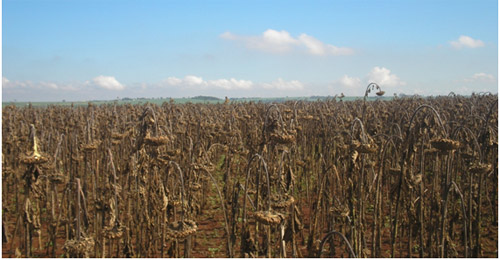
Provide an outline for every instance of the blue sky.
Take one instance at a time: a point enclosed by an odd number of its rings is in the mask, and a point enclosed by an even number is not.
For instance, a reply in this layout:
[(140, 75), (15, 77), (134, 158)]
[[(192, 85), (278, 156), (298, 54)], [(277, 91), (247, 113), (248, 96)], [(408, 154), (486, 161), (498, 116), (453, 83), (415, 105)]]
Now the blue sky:
[(369, 82), (375, 81), (389, 94), (398, 93), (432, 95), (446, 95), (451, 91), (460, 94), (485, 91), (498, 93), (498, 2), (489, 0), (471, 1), (418, 0), (338, 1), (199, 1), (51, 0), (3, 0), (2, 11), (2, 101), (42, 101), (112, 99), (119, 97), (183, 97), (201, 95), (237, 97), (256, 97), (328, 95), (343, 94), (361, 96)]

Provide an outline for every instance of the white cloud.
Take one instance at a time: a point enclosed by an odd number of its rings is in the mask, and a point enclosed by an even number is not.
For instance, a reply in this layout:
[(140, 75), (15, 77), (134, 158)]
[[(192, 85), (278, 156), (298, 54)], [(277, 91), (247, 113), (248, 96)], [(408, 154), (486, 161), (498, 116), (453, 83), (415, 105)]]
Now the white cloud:
[(337, 47), (329, 44), (325, 44), (317, 39), (313, 37), (306, 34), (300, 34), (299, 39), (300, 43), (304, 45), (306, 47), (310, 54), (323, 56), (324, 55), (349, 55), (353, 54), (353, 50), (349, 48), (341, 47)]
[(451, 41), (450, 43), (454, 48), (459, 49), (466, 47), (469, 48), (474, 48), (483, 47), (484, 45), (484, 43), (480, 40), (471, 38), (471, 37), (463, 35), (462, 35), (455, 41)]
[(178, 78), (174, 77), (168, 77), (165, 81), (168, 85), (177, 86), (175, 85), (180, 85), (182, 82), (182, 80)]
[(204, 85), (206, 84), (201, 77), (191, 76), (193, 75), (189, 75), (184, 77), (183, 83), (188, 85), (191, 86), (195, 86)]
[(121, 83), (117, 81), (115, 77), (109, 76), (101, 76), (103, 75), (96, 77), (92, 80), (93, 83), (99, 87), (110, 90), (122, 90), (125, 88)]
[(207, 82), (209, 86), (214, 86), (220, 88), (227, 89), (225, 90), (238, 89), (251, 89), (253, 84), (252, 81), (244, 80), (237, 80), (233, 78), (229, 79), (230, 80), (225, 79), (211, 80)]
[(251, 89), (253, 85), (253, 81), (243, 80), (238, 80), (233, 78), (227, 79), (207, 80), (209, 81), (203, 80), (203, 78), (191, 75), (187, 75), (182, 79), (174, 77), (170, 77), (165, 80), (166, 85), (173, 86), (185, 86), (197, 88), (217, 88), (229, 90), (238, 89)]
[(301, 34), (299, 37), (300, 42), (308, 49), (309, 53), (313, 54), (314, 55), (324, 55), (326, 50), (325, 49), (325, 44), (313, 37), (306, 34)]
[(5, 77), (2, 77), (2, 86), (3, 86), (7, 85), (10, 81)]
[(295, 39), (286, 31), (276, 31), (271, 29), (267, 29), (261, 36), (241, 36), (226, 32), (220, 35), (221, 39), (231, 40), (240, 42), (244, 44), (246, 48), (253, 49), (275, 53), (281, 53), (290, 51), (295, 44), (296, 46), (299, 42)]
[(38, 91), (39, 90), (65, 90), (72, 91), (80, 89), (89, 84), (88, 83), (74, 82), (58, 83), (49, 81), (45, 81), (35, 82), (29, 80), (17, 81), (19, 80), (11, 81), (3, 76), (2, 81), (2, 86), (4, 89), (11, 90), (16, 89), (29, 91), (34, 90)]
[(364, 85), (363, 80), (357, 77), (351, 77), (347, 75), (344, 75), (339, 79), (332, 82), (328, 87), (329, 90), (329, 94), (338, 94), (343, 93), (346, 95), (351, 96), (355, 96), (359, 95), (362, 91)]
[(181, 86), (199, 89), (213, 89), (236, 90), (249, 90), (255, 87), (262, 89), (289, 90), (300, 90), (304, 89), (304, 84), (297, 80), (286, 81), (281, 78), (271, 82), (255, 83), (249, 80), (240, 80), (233, 78), (226, 79), (206, 80), (197, 76), (189, 75), (182, 78), (170, 77), (163, 81), (164, 85), (171, 86)]
[(32, 82), (30, 81), (16, 81), (18, 80), (12, 81), (10, 80), (5, 77), (2, 77), (2, 88), (6, 89), (13, 88), (24, 88), (32, 86)]
[(361, 81), (361, 79), (354, 77), (349, 77), (348, 75), (344, 75), (338, 82), (343, 86), (345, 87), (352, 88), (358, 88), (362, 86)]
[(270, 52), (273, 53), (283, 53), (290, 52), (299, 48), (305, 48), (309, 54), (320, 56), (331, 55), (349, 55), (353, 54), (353, 49), (342, 47), (337, 47), (333, 45), (324, 43), (310, 35), (302, 34), (297, 38), (292, 37), (286, 30), (278, 31), (272, 29), (268, 29), (258, 36), (241, 36), (226, 32), (219, 36), (223, 39), (235, 41), (243, 43), (247, 48)]
[(375, 66), (371, 70), (365, 77), (361, 78), (358, 77), (345, 75), (331, 83), (328, 88), (331, 94), (335, 94), (344, 93), (349, 96), (358, 96), (363, 93), (368, 84), (372, 82), (378, 84), (385, 92), (390, 91), (393, 87), (397, 87), (406, 85), (406, 82), (400, 80), (398, 76), (394, 74), (388, 69), (384, 67)]
[(297, 40), (290, 36), (290, 34), (286, 31), (285, 30), (279, 31), (268, 29), (263, 34), (263, 39), (264, 39), (268, 42), (273, 43), (278, 45), (283, 44), (295, 44)]
[(390, 70), (384, 67), (380, 67), (376, 66), (367, 74), (368, 82), (372, 82), (376, 83), (380, 86), (382, 87), (386, 86), (388, 87), (401, 86), (406, 85), (406, 82), (400, 80), (399, 77), (394, 74), (393, 73), (392, 75)]
[(221, 34), (220, 37), (220, 38), (228, 40), (235, 40), (238, 38), (235, 35), (229, 32), (225, 32)]
[(304, 89), (304, 84), (297, 80), (286, 81), (281, 78), (278, 78), (278, 79), (270, 83), (264, 83), (261, 85), (265, 88), (269, 89), (286, 90), (300, 90)]
[(7, 77), (2, 77), (2, 88), (8, 89), (12, 88), (34, 88), (39, 87), (31, 81), (27, 80), (23, 81), (17, 81), (19, 80), (12, 81), (6, 78)]
[(42, 88), (58, 89), (59, 89), (59, 87), (56, 83), (52, 82), (41, 82), (39, 83)]
[(495, 82), (496, 79), (495, 78), (493, 75), (484, 73), (475, 73), (472, 77), (473, 79), (481, 81), (491, 82)]
[(495, 76), (481, 72), (479, 73), (475, 73), (472, 77), (464, 79), (463, 81), (466, 82), (477, 82), (488, 83), (492, 83), (496, 82), (496, 80)]

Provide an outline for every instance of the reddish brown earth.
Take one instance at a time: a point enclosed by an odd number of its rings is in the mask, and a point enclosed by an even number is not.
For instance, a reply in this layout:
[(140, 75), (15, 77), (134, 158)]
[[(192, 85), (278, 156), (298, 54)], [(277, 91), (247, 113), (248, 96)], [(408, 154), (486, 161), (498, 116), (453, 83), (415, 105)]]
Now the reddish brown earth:
[[(206, 207), (198, 217), (198, 230), (192, 241), (192, 256), (198, 258), (223, 258), (227, 256), (226, 251), (226, 237), (224, 227), (224, 218), (221, 210), (215, 205)], [(490, 225), (489, 229), (485, 227), (482, 234), (483, 257), (498, 257), (498, 227)], [(4, 223), (8, 227), (8, 231), (11, 237), (9, 243), (2, 242), (2, 257), (15, 257), (15, 252), (16, 246), (12, 244), (12, 236), (15, 225), (15, 219), (3, 219)], [(33, 257), (52, 257), (50, 252), (51, 248), (44, 245), (40, 248), (38, 238), (33, 236)], [(390, 257), (390, 230), (387, 228), (383, 230), (382, 241), (382, 257)], [(302, 220), (304, 225), (303, 236), (306, 240), (309, 234), (310, 212), (310, 208), (306, 207), (302, 209)], [(59, 228), (58, 231), (56, 257), (61, 257), (65, 254), (62, 249), (65, 239), (64, 228)], [(347, 249), (336, 236), (334, 245), (338, 246), (335, 257), (350, 257)], [(295, 236), (298, 240), (297, 245), (303, 257), (308, 257), (306, 242), (302, 239), (300, 233)], [(401, 241), (401, 247), (396, 249), (396, 257), (407, 258), (406, 239)], [(46, 225), (42, 227), (42, 243), (49, 241)], [(237, 239), (235, 247), (235, 257), (240, 257), (239, 246), (240, 241)], [(365, 234), (368, 248), (371, 248), (371, 232)], [(287, 257), (292, 257), (291, 245), (287, 244)], [(418, 251), (414, 250), (411, 257), (419, 257)], [(367, 226), (371, 226), (371, 218), (367, 217)], [(320, 237), (323, 238), (326, 234), (328, 230), (324, 230)], [(183, 246), (181, 242), (180, 249), (181, 257), (183, 254)], [(463, 247), (458, 246), (459, 253), (463, 253)], [(19, 234), (15, 241), (16, 244), (20, 243)], [(160, 253), (155, 257), (161, 257)], [(110, 257), (117, 257), (115, 254)], [(457, 236), (460, 230), (457, 230)], [(308, 205), (304, 203), (301, 205)]]

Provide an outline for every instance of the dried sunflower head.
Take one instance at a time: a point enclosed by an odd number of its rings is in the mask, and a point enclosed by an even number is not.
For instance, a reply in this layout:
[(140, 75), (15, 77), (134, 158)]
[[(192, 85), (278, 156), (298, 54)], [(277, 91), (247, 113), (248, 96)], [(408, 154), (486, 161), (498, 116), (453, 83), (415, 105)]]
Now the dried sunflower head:
[(266, 225), (275, 225), (280, 223), (284, 220), (284, 216), (283, 215), (279, 213), (275, 213), (268, 211), (258, 211), (254, 213), (255, 220), (259, 222)]
[(431, 140), (431, 146), (441, 151), (447, 151), (454, 150), (460, 147), (460, 143), (457, 141), (449, 139), (443, 138), (439, 138)]
[(91, 237), (85, 237), (85, 236), (77, 240), (67, 240), (63, 246), (63, 250), (71, 257), (89, 257), (89, 253), (93, 251), (92, 248), (93, 248), (95, 243), (93, 238)]
[(378, 147), (374, 144), (361, 144), (355, 149), (360, 153), (362, 153), (371, 154), (376, 152)]
[(283, 209), (288, 207), (292, 205), (295, 201), (294, 197), (290, 195), (286, 194), (282, 196), (272, 197), (271, 207), (274, 209)]
[(152, 137), (148, 135), (144, 139), (145, 144), (153, 146), (159, 146), (167, 144), (170, 140), (171, 139), (167, 136), (164, 136)]
[(100, 143), (99, 141), (95, 141), (89, 144), (85, 144), (81, 146), (81, 149), (86, 152), (88, 152), (93, 151), (97, 149)]
[(122, 226), (120, 223), (116, 223), (116, 224), (111, 227), (112, 226), (108, 226), (104, 227), (103, 232), (105, 237), (109, 239), (114, 239), (122, 237), (125, 231), (126, 231), (126, 227)]
[(197, 226), (195, 222), (191, 220), (184, 220), (184, 222), (180, 221), (173, 222), (168, 224), (167, 229), (167, 233), (166, 231), (167, 236), (173, 239), (177, 239), (181, 240), (184, 239), (190, 235), (194, 234), (197, 230)]
[(469, 172), (470, 172), (474, 174), (484, 174), (492, 170), (493, 166), (490, 164), (477, 163), (472, 165), (468, 168)]
[(295, 142), (295, 136), (290, 134), (283, 134), (271, 133), (270, 135), (270, 139), (275, 142), (281, 144), (290, 144)]
[(116, 141), (122, 140), (124, 137), (128, 135), (128, 132), (122, 133), (122, 134), (115, 132), (114, 131), (111, 135), (112, 139)]
[(30, 165), (42, 164), (48, 162), (48, 158), (45, 156), (39, 153), (38, 154), (32, 153), (29, 155), (25, 155), (20, 158), (21, 163), (25, 164)]

